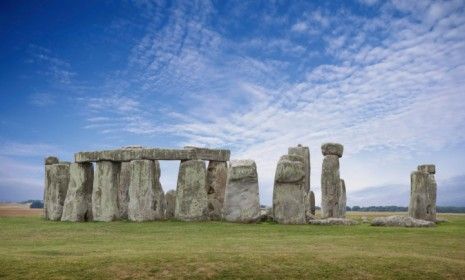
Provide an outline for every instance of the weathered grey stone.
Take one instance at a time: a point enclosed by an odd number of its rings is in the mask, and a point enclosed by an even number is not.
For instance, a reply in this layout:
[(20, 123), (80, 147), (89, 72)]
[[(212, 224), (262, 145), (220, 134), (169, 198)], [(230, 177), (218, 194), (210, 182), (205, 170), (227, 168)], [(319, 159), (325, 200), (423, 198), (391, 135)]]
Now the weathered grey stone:
[(224, 161), (228, 161), (230, 156), (230, 150), (219, 150), (191, 147), (186, 147), (183, 149), (171, 149), (149, 148), (128, 148), (112, 150), (89, 152), (79, 152), (75, 154), (75, 161), (78, 162), (112, 161), (122, 162), (127, 161), (144, 159), (151, 160), (201, 160)]
[(61, 220), (64, 221), (80, 222), (92, 220), (92, 198), (93, 176), (93, 172), (94, 172), (92, 163), (72, 163), (69, 168), (70, 178), (62, 215)]
[(284, 224), (304, 224), (306, 221), (306, 210), (308, 209), (305, 177), (305, 167), (303, 158), (299, 156), (293, 160), (290, 160), (290, 156), (283, 156), (278, 162), (275, 175), (275, 180), (273, 194), (273, 217), (276, 222)]
[(109, 161), (100, 161), (96, 163), (95, 168), (92, 197), (92, 207), (93, 219), (96, 221), (111, 221), (119, 219), (118, 196), (118, 189), (121, 165), (121, 163)]
[(45, 158), (44, 163), (46, 165), (50, 165), (59, 163), (59, 159), (57, 157), (53, 156), (47, 156), (49, 157)]
[(339, 209), (340, 185), (339, 162), (339, 156), (335, 155), (326, 155), (323, 160), (321, 179), (322, 203), (321, 202), (322, 214), (322, 218), (339, 217)]
[(310, 213), (313, 215), (315, 215), (316, 210), (315, 197), (314, 192), (312, 191), (310, 191)]
[(308, 222), (309, 224), (318, 225), (356, 225), (359, 223), (356, 221), (351, 219), (341, 218), (328, 218), (326, 219), (319, 219), (311, 220)]
[(273, 221), (273, 212), (271, 207), (263, 207), (265, 208), (260, 208), (260, 217), (259, 221), (264, 222), (269, 222)]
[(409, 208), (409, 216), (418, 219), (424, 220), (427, 218), (427, 214), (428, 198), (427, 194), (428, 180), (429, 174), (424, 172), (419, 171), (415, 171), (411, 173), (411, 188)]
[(437, 188), (437, 184), (436, 182), (434, 173), (429, 173), (428, 175), (427, 182), (427, 186), (426, 190), (427, 194), (426, 217), (426, 220), (431, 221), (436, 221), (436, 204)]
[(288, 154), (291, 155), (295, 155), (300, 156), (303, 158), (304, 162), (305, 182), (305, 190), (307, 193), (310, 192), (310, 173), (311, 169), (310, 158), (310, 152), (308, 147), (304, 146), (301, 146), (300, 144), (296, 147), (289, 147), (288, 150)]
[(322, 145), (321, 149), (324, 156), (331, 155), (335, 155), (339, 157), (342, 157), (343, 151), (343, 145), (336, 143), (326, 143)]
[(435, 174), (436, 172), (436, 170), (435, 165), (431, 164), (423, 164), (425, 165), (420, 165), (417, 167), (419, 172), (420, 171), (425, 172), (431, 174)]
[(207, 172), (207, 186), (208, 202), (208, 206), (209, 216), (210, 220), (220, 220), (221, 218), (222, 211), (224, 200), (228, 168), (227, 166), (227, 162), (210, 161), (208, 165)]
[(129, 193), (128, 216), (129, 220), (136, 221), (150, 221), (163, 219), (165, 214), (165, 206), (164, 193), (161, 184), (159, 180), (160, 176), (160, 167), (158, 161), (146, 160), (135, 160), (130, 162), (130, 180)]
[(167, 219), (171, 219), (175, 217), (176, 196), (176, 191), (174, 190), (169, 190), (165, 195), (165, 218)]
[(57, 163), (59, 164), (45, 165), (45, 179), (44, 204), (45, 202), (44, 211), (44, 215), (46, 219), (57, 221), (61, 219), (64, 203), (65, 200), (69, 182), (69, 164), (61, 164)]
[(208, 201), (206, 187), (206, 170), (205, 163), (200, 160), (189, 160), (187, 161), (182, 161), (180, 165), (177, 184), (176, 202), (175, 215), (176, 219), (187, 221), (199, 221), (208, 219)]
[(346, 212), (346, 199), (347, 201), (346, 193), (346, 189), (345, 182), (342, 178), (340, 181), (340, 187), (339, 206), (339, 217), (344, 218), (345, 218)]
[(122, 219), (127, 219), (128, 217), (129, 192), (129, 188), (131, 176), (131, 167), (130, 162), (122, 162), (121, 165), (120, 175), (118, 187), (118, 201), (119, 217)]
[(379, 217), (375, 218), (371, 221), (371, 225), (374, 226), (387, 226), (408, 227), (431, 227), (436, 226), (434, 222), (417, 219), (411, 217), (401, 216), (390, 216), (386, 217)]
[(260, 215), (259, 192), (258, 182), (258, 178), (256, 165), (253, 160), (234, 160), (230, 162), (230, 166), (228, 170), (228, 174), (223, 211), (223, 217), (226, 221), (235, 222), (242, 222), (246, 223), (259, 221)]

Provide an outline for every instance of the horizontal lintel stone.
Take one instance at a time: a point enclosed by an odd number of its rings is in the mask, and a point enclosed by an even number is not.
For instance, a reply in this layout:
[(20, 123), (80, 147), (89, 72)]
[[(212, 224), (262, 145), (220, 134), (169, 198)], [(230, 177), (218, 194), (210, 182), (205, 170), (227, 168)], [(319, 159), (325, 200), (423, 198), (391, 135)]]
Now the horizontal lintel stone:
[(86, 162), (109, 161), (125, 162), (133, 160), (200, 160), (223, 161), (229, 161), (230, 155), (230, 150), (213, 149), (189, 147), (185, 147), (184, 149), (169, 149), (155, 148), (121, 149), (100, 151), (88, 152), (79, 152), (75, 154), (75, 162), (79, 163)]

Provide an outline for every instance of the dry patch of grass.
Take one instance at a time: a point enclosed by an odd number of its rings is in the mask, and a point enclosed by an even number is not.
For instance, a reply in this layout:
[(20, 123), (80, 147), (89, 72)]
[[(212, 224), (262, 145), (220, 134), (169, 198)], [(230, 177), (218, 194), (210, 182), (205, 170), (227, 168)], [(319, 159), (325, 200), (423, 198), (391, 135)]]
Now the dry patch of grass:
[(29, 208), (29, 204), (9, 203), (0, 203), (0, 217), (41, 217), (43, 214), (43, 209), (33, 209)]

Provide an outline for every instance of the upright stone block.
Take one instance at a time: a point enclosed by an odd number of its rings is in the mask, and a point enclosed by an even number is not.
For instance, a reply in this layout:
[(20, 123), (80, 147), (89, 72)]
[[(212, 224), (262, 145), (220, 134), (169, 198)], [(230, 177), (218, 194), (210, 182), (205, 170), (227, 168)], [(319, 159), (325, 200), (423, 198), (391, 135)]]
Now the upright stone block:
[(70, 176), (68, 188), (61, 219), (63, 221), (82, 222), (92, 220), (92, 198), (93, 176), (93, 167), (92, 163), (71, 163), (69, 170)]
[(425, 220), (432, 221), (436, 221), (436, 204), (437, 188), (437, 184), (435, 179), (435, 175), (436, 171), (435, 165), (429, 164), (425, 165), (418, 165), (418, 171), (428, 174), (425, 190), (426, 192), (426, 211)]
[(200, 160), (187, 160), (181, 162), (178, 177), (176, 199), (175, 217), (180, 220), (187, 221), (200, 221), (208, 219), (208, 201), (206, 187), (206, 169), (204, 161)]
[(131, 172), (130, 171), (131, 169), (130, 162), (122, 162), (121, 165), (120, 177), (118, 187), (118, 193), (119, 217), (122, 219), (127, 219), (128, 217), (129, 192), (129, 188), (131, 176)]
[(208, 165), (207, 172), (207, 184), (208, 206), (208, 213), (210, 220), (220, 220), (224, 201), (225, 188), (226, 188), (227, 173), (228, 171), (227, 162), (215, 161), (210, 161)]
[(249, 223), (258, 221), (260, 217), (259, 190), (258, 183), (258, 178), (256, 165), (253, 160), (234, 160), (230, 162), (227, 180), (223, 210), (223, 218), (227, 221)]
[(340, 181), (340, 187), (339, 206), (340, 211), (339, 212), (339, 217), (341, 218), (345, 218), (346, 212), (346, 199), (347, 201), (346, 190), (345, 182), (342, 178)]
[(109, 161), (100, 161), (96, 163), (95, 168), (92, 197), (92, 206), (93, 220), (98, 221), (111, 221), (119, 219), (118, 194), (118, 189), (121, 167), (121, 163)]
[(341, 193), (341, 186), (339, 168), (339, 159), (342, 155), (343, 151), (343, 146), (339, 144), (333, 143), (327, 143), (322, 145), (322, 152), (324, 156), (322, 168), (321, 180), (322, 202), (322, 218), (340, 218), (340, 209), (339, 204)]
[(134, 160), (130, 162), (130, 178), (129, 193), (128, 216), (129, 220), (136, 221), (149, 221), (164, 219), (165, 202), (163, 189), (159, 180), (160, 176), (160, 167), (158, 161), (146, 160)]
[(286, 224), (304, 224), (306, 221), (306, 210), (309, 209), (309, 204), (307, 199), (306, 184), (306, 165), (303, 157), (295, 155), (291, 156), (285, 156), (281, 157), (277, 165), (275, 176), (275, 180), (273, 194), (273, 219), (279, 223)]
[(300, 156), (302, 157), (304, 162), (305, 182), (305, 190), (308, 194), (310, 191), (310, 174), (311, 170), (310, 159), (310, 152), (308, 147), (304, 146), (303, 146), (299, 144), (297, 147), (289, 147), (288, 150), (288, 154), (291, 155), (295, 155)]
[(409, 216), (417, 219), (426, 220), (427, 216), (428, 197), (427, 195), (428, 175), (430, 174), (420, 171), (415, 171), (411, 173), (411, 188), (409, 208)]
[(171, 219), (175, 217), (176, 196), (176, 191), (174, 190), (169, 190), (165, 195), (165, 206), (166, 204), (165, 213), (165, 219)]
[(59, 221), (62, 215), (64, 203), (66, 197), (69, 181), (69, 164), (63, 164), (57, 163), (55, 164), (49, 164), (45, 165), (45, 183), (44, 200), (45, 204), (44, 209), (44, 214), (45, 218), (50, 220)]
[(310, 191), (310, 211), (312, 215), (315, 215), (316, 210), (315, 197), (314, 192), (312, 191)]
[(44, 163), (46, 165), (58, 164), (59, 163), (59, 159), (57, 157), (53, 156), (47, 156), (49, 157), (45, 158)]

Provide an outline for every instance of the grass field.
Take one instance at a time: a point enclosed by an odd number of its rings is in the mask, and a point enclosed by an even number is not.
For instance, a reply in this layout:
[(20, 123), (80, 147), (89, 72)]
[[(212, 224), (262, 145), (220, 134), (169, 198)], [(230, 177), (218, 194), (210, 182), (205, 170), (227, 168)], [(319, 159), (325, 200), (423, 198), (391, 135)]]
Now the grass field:
[[(278, 279), (294, 278), (305, 279), (384, 279), (388, 278), (405, 279), (465, 279), (465, 215), (440, 215), (450, 221), (433, 228), (386, 228), (372, 227), (366, 224), (348, 227), (340, 226), (318, 226), (314, 225), (288, 226), (269, 223), (255, 224), (234, 224), (217, 222), (189, 223), (171, 221), (143, 223), (120, 222), (104, 223), (70, 223), (46, 221), (39, 217), (0, 217), (0, 279), (124, 279), (151, 278), (155, 279), (186, 278), (220, 278), (235, 279), (239, 278)], [(371, 213), (357, 213), (354, 217), (378, 215)]]

